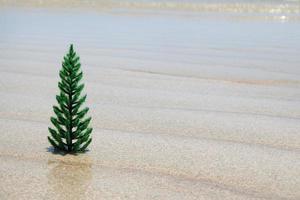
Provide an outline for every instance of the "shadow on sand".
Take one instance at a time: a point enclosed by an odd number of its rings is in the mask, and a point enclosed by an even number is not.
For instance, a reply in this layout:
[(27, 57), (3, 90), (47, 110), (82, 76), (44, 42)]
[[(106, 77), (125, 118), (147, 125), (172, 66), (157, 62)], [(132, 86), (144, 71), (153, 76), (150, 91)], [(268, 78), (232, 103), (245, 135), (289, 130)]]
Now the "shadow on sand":
[(62, 155), (60, 156), (71, 155), (76, 156), (80, 154), (88, 152), (90, 150), (85, 150), (84, 152), (80, 153), (67, 153), (63, 151), (55, 149), (54, 147), (50, 146), (51, 147), (47, 147), (46, 150), (46, 151), (55, 155)]

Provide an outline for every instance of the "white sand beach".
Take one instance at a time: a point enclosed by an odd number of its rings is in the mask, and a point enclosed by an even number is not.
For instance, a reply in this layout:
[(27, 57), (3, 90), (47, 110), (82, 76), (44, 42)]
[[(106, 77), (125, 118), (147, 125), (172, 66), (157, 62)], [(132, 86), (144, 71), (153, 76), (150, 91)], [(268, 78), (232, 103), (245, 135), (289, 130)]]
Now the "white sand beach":
[[(66, 7), (71, 1), (39, 4), (34, 1), (0, 1), (0, 150), (0, 199), (152, 199), (175, 200), (192, 199), (196, 200), (225, 199), (300, 199), (300, 21), (300, 6), (298, 1), (288, 3), (282, 0), (266, 2), (263, 6), (257, 3), (250, 4), (246, 2), (225, 4), (189, 4), (185, 6), (168, 3), (114, 3), (117, 1), (103, 1), (103, 5), (92, 0), (88, 6), (84, 3)], [(90, 109), (89, 114), (92, 118), (93, 141), (87, 153), (78, 155), (62, 155), (53, 153), (47, 140), (50, 117), (54, 115), (51, 107), (56, 103), (55, 96), (59, 91), (57, 85), (62, 58), (72, 42), (80, 57), (84, 74), (85, 92), (88, 96), (86, 104)], [(276, 13), (269, 11), (278, 8)]]

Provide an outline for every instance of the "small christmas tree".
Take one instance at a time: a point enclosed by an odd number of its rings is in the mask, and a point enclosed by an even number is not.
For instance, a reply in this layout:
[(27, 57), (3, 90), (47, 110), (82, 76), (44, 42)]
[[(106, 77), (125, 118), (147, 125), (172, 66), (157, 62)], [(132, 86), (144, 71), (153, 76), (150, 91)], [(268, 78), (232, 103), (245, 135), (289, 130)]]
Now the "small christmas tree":
[(85, 118), (89, 108), (85, 108), (80, 110), (80, 108), (86, 99), (86, 95), (80, 96), (85, 84), (80, 83), (83, 76), (81, 69), (80, 71), (81, 66), (79, 58), (73, 48), (73, 46), (71, 43), (69, 50), (62, 63), (62, 68), (60, 71), (59, 75), (61, 79), (58, 85), (60, 91), (60, 95), (55, 96), (59, 106), (53, 106), (54, 113), (56, 114), (56, 117), (51, 117), (51, 121), (56, 129), (48, 128), (51, 135), (52, 136), (48, 136), (48, 140), (54, 148), (62, 151), (75, 153), (80, 152), (84, 152), (92, 140), (91, 136), (92, 128), (88, 127), (92, 117)]

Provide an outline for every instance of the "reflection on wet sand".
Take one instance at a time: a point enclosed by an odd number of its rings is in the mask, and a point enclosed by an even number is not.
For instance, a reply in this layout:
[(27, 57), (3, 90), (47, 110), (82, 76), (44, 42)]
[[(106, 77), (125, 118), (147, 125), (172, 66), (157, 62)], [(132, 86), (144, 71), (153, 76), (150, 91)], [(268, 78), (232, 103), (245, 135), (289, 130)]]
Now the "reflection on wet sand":
[(48, 163), (50, 170), (48, 176), (48, 185), (47, 197), (51, 197), (53, 199), (63, 199), (61, 200), (70, 199), (84, 199), (89, 189), (92, 178), (92, 174), (91, 170), (92, 164), (92, 160), (88, 157), (71, 156), (73, 157), (69, 159), (64, 159), (57, 161), (49, 160)]

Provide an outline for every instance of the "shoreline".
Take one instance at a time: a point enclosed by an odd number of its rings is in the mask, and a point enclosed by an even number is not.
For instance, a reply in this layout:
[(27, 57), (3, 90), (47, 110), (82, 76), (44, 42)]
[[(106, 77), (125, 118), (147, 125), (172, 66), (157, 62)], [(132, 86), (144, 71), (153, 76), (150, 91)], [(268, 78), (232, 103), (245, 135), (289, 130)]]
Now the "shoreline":
[(225, 17), (226, 19), (248, 21), (259, 21), (263, 20), (266, 21), (289, 22), (300, 22), (300, 4), (297, 2), (288, 1), (268, 2), (256, 2), (240, 1), (224, 2), (220, 1), (210, 2), (202, 1), (198, 2), (194, 2), (167, 1), (133, 1), (97, 1), (76, 1), (72, 0), (56, 1), (39, 1), (38, 3), (35, 1), (21, 1), (15, 2), (2, 0), (0, 3), (0, 9), (41, 9), (51, 11), (91, 12), (100, 13), (107, 13), (119, 15), (139, 15), (143, 16), (148, 15), (155, 16), (157, 15), (166, 16), (170, 15), (184, 17), (194, 17), (198, 18), (201, 17), (215, 19), (221, 19)]

